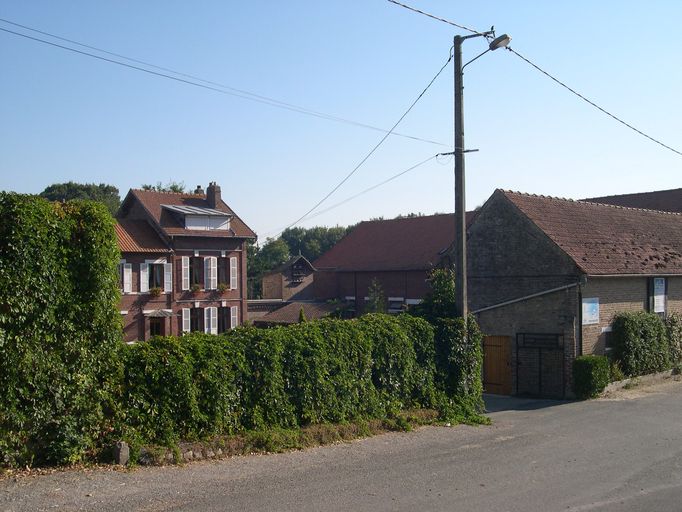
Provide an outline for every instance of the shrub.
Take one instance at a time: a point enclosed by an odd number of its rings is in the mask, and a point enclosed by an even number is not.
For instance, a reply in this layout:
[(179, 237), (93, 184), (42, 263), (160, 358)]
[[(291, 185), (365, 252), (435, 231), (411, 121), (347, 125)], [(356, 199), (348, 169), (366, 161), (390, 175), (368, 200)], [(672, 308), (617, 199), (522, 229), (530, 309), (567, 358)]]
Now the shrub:
[(665, 325), (659, 316), (653, 313), (638, 312), (634, 313), (622, 313), (616, 316), (613, 324), (614, 358), (620, 362), (623, 372), (629, 376), (637, 376), (661, 371), (670, 368), (670, 350), (666, 334)]
[(115, 394), (118, 388), (121, 368), (117, 353), (121, 336), (116, 266), (120, 258), (111, 216), (103, 205), (88, 202), (52, 203), (38, 197), (0, 192), (0, 319), (0, 463), (23, 466), (35, 463), (69, 463), (78, 461), (101, 446), (113, 428), (117, 409)]
[(619, 361), (611, 361), (609, 369), (610, 377), (610, 382), (617, 382), (625, 379), (625, 375), (621, 369)]
[(608, 357), (599, 355), (586, 355), (576, 357), (573, 363), (573, 387), (575, 395), (582, 399), (593, 398), (597, 396), (603, 391), (610, 381), (610, 369)]
[(676, 314), (670, 314), (665, 320), (666, 336), (668, 344), (670, 363), (673, 367), (682, 363), (682, 317)]

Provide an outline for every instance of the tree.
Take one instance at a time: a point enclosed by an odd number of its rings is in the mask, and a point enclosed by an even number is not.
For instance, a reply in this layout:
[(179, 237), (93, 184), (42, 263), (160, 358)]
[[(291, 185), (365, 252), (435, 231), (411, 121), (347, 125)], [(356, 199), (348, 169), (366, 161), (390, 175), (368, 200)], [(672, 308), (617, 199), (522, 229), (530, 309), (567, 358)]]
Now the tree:
[(261, 280), (263, 275), (285, 262), (290, 258), (289, 248), (283, 239), (280, 238), (276, 239), (267, 239), (264, 245), (260, 248), (253, 244), (249, 244), (247, 250), (247, 278), (249, 281), (249, 297), (256, 298), (260, 296), (262, 292), (261, 287)]
[(430, 275), (429, 281), (431, 289), (424, 299), (419, 305), (413, 307), (408, 311), (413, 315), (421, 317), (432, 323), (437, 319), (442, 318), (450, 318), (454, 317), (456, 300), (455, 293), (455, 287), (454, 272), (451, 268), (434, 269)]
[(303, 307), (301, 307), (299, 311), (299, 316), (298, 323), (304, 323), (307, 321)]
[(39, 195), (39, 196), (51, 201), (88, 200), (96, 201), (104, 204), (113, 216), (120, 206), (120, 198), (118, 188), (104, 183), (98, 184), (90, 183), (82, 184), (69, 181), (71, 182), (53, 184), (45, 188)]
[(142, 187), (143, 190), (152, 191), (162, 192), (183, 193), (185, 192), (185, 186), (184, 182), (180, 182), (170, 181), (164, 185), (160, 181), (155, 185), (147, 184), (143, 184)]
[(331, 227), (318, 226), (310, 228), (295, 227), (286, 229), (280, 236), (285, 241), (289, 248), (290, 254), (301, 254), (309, 260), (313, 261), (330, 249), (342, 238), (349, 233), (353, 226), (345, 227), (339, 226)]
[(368, 289), (368, 301), (365, 310), (366, 313), (386, 313), (387, 310), (385, 296), (382, 288), (379, 282), (376, 278), (373, 278)]

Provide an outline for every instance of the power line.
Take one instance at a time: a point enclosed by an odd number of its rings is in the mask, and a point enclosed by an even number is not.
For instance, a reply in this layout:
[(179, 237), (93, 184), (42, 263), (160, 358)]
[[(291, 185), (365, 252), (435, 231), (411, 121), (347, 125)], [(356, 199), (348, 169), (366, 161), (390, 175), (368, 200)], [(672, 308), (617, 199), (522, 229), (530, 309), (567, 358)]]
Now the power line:
[[(165, 78), (167, 78), (247, 100), (294, 112), (301, 114), (387, 133), (389, 131), (379, 127), (318, 111), (247, 91), (178, 71), (126, 56), (33, 28), (0, 17), (0, 21), (34, 32), (112, 56), (186, 78), (186, 79), (177, 78), (161, 72), (156, 72), (140, 67), (97, 55), (28, 35), (3, 28), (0, 29), (5, 32), (76, 53)], [(446, 144), (431, 140), (405, 134), (394, 132), (393, 135), (435, 145), (446, 146)]]
[(485, 34), (471, 28), (465, 26), (431, 14), (407, 5), (402, 3), (395, 0), (386, 0), (389, 2), (409, 10), (423, 15), (436, 20), (467, 31), (476, 34), (485, 36)]
[[(380, 182), (357, 193), (335, 204), (317, 212), (305, 218), (305, 220), (310, 220), (339, 207), (357, 198), (382, 186), (387, 184), (392, 181), (437, 158), (440, 154), (433, 155), (422, 161)], [(284, 228), (277, 231), (277, 236), (279, 235), (288, 228)], [(266, 236), (274, 232), (265, 233)]]
[(682, 152), (675, 149), (658, 140), (638, 129), (632, 125), (624, 121), (618, 117), (584, 96), (555, 77), (510, 47), (506, 49), (518, 57), (549, 78), (587, 103), (600, 111), (628, 128), (641, 135), (653, 142), (681, 156), (682, 156)]
[(445, 63), (409, 107), (392, 127), (358, 164), (328, 193), (304, 214), (295, 221), (288, 225), (286, 229), (290, 228), (294, 226), (304, 219), (311, 213), (343, 185), (372, 155), (384, 142), (398, 125), (407, 115), (428, 90), (431, 86), (444, 70), (453, 58), (452, 48), (450, 54)]

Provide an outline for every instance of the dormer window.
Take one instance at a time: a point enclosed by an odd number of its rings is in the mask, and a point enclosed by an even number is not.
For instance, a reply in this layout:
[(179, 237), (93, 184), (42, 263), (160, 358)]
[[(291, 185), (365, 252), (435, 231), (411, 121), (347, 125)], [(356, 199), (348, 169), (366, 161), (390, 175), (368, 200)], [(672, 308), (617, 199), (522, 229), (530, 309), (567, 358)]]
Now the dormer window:
[(189, 206), (171, 205), (162, 205), (162, 208), (169, 210), (184, 224), (184, 228), (188, 230), (197, 231), (230, 230), (230, 220), (232, 215), (215, 209)]

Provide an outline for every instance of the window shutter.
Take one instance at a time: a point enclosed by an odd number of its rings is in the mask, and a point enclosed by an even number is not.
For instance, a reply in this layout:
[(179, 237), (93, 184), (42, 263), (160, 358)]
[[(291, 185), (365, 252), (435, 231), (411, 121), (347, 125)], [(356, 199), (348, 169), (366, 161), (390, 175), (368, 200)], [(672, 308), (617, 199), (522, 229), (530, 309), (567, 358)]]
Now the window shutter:
[(164, 266), (164, 291), (168, 293), (172, 292), (172, 264), (167, 262)]
[(182, 311), (182, 332), (190, 332), (190, 309), (188, 308), (183, 308)]
[(212, 290), (217, 289), (217, 257), (207, 257), (209, 272), (208, 284), (207, 288)]
[(230, 289), (238, 289), (238, 274), (237, 261), (237, 257), (230, 257)]
[(230, 321), (230, 328), (233, 329), (237, 327), (238, 325), (238, 306), (231, 306), (230, 309), (231, 316)]
[(211, 333), (211, 308), (204, 308), (204, 332), (207, 333)]
[(124, 263), (123, 268), (123, 293), (132, 293), (132, 264), (128, 263)]
[(210, 289), (210, 257), (204, 257), (204, 289), (208, 290), (209, 289)]
[(213, 334), (218, 334), (218, 308), (216, 307), (207, 308), (210, 310), (211, 322), (211, 326), (210, 333)]
[(181, 276), (182, 281), (181, 288), (184, 292), (190, 289), (190, 269), (189, 271), (190, 259), (186, 256), (181, 257), (181, 258), (181, 264), (182, 272)]
[(140, 263), (140, 288), (139, 290), (142, 294), (149, 291), (149, 269), (147, 268), (150, 266), (146, 263)]

